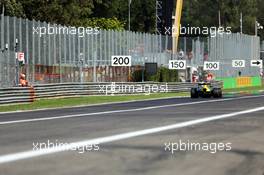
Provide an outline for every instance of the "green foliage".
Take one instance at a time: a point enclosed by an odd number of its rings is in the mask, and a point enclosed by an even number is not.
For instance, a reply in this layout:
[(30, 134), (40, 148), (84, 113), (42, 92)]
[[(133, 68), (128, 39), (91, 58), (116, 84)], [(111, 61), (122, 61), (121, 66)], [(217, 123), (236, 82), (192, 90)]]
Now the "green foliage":
[(92, 17), (94, 6), (95, 3), (100, 4), (102, 0), (69, 0), (65, 1), (57, 0), (50, 1), (36, 0), (20, 0), (19, 2), (15, 0), (5, 0), (0, 4), (5, 6), (5, 11), (6, 9), (5, 15), (21, 17), (27, 18), (31, 20), (33, 19), (42, 21), (46, 21), (50, 23), (55, 23), (64, 25), (69, 26), (98, 27), (104, 29), (108, 29), (123, 30), (125, 24), (121, 22), (116, 18), (98, 18)]
[(59, 0), (48, 1), (38, 0), (22, 0), (21, 2), (25, 10), (26, 17), (30, 19), (33, 19), (43, 21), (47, 21), (51, 23), (58, 23), (63, 25), (72, 26), (80, 26), (84, 24), (87, 19), (92, 13), (92, 11), (94, 7), (94, 3), (96, 2), (100, 3), (100, 0), (63, 0), (65, 1)]
[(184, 3), (182, 21), (183, 24), (186, 25), (203, 27), (204, 26), (208, 27), (215, 26), (215, 27), (219, 26), (219, 18), (218, 13), (220, 10), (221, 18), (221, 26), (228, 27), (232, 27), (232, 32), (240, 32), (240, 13), (243, 12), (243, 33), (250, 34), (254, 34), (255, 31), (254, 26), (256, 18), (264, 25), (263, 12), (264, 0), (185, 0)]
[[(27, 18), (31, 20), (33, 19), (42, 21), (46, 21), (50, 23), (55, 23), (68, 26), (81, 26), (86, 27), (90, 26), (95, 27), (99, 27), (105, 29), (109, 29), (122, 30), (126, 27), (128, 30), (128, 1), (120, 0), (51, 0), (8, 0), (2, 0), (0, 5), (4, 4), (6, 8), (6, 15), (13, 16), (22, 17)], [(147, 0), (143, 1), (139, 0), (133, 0), (131, 4), (131, 30), (137, 31), (148, 32), (154, 32), (155, 26), (155, 0)]]
[[(156, 14), (155, 8), (156, 10), (156, 1), (154, 0), (132, 0), (132, 2), (130, 6), (131, 12), (131, 30), (133, 31), (146, 32), (154, 32), (155, 30)], [(115, 17), (121, 21), (126, 24), (126, 29), (128, 29), (128, 15), (129, 9), (128, 0), (102, 0), (102, 3), (95, 3), (95, 7), (93, 15), (95, 17), (104, 17), (111, 18)]]
[[(257, 8), (258, 6), (257, 11), (257, 17), (258, 23), (259, 21), (262, 25), (263, 27), (264, 25), (264, 12), (263, 14), (264, 10), (264, 1), (262, 0), (257, 0)], [(263, 40), (264, 38), (264, 30), (260, 30), (259, 33), (262, 38)]]
[(178, 79), (178, 71), (176, 70), (171, 70), (167, 68), (163, 67), (160, 67), (158, 70), (156, 77), (156, 81), (161, 82), (176, 82), (180, 81)]
[[(142, 82), (142, 70), (141, 69), (139, 70), (135, 70), (132, 74), (132, 81), (137, 82)], [(144, 80), (146, 78), (145, 75), (146, 75), (144, 72)]]
[(121, 22), (116, 18), (115, 17), (113, 18), (89, 18), (85, 21), (84, 26), (97, 27), (99, 27), (101, 29), (107, 29), (107, 30), (111, 29), (120, 30), (124, 30), (125, 24)]
[[(1, 7), (5, 5), (5, 15), (14, 16), (60, 24), (70, 26), (81, 26), (85, 27), (92, 26), (98, 26), (104, 29), (110, 29), (121, 30), (125, 28), (128, 29), (128, 0), (46, 0), (1, 0), (0, 3)], [(182, 14), (182, 24), (185, 25), (201, 27), (205, 26), (210, 27), (215, 27), (219, 26), (218, 13), (219, 10), (221, 13), (221, 25), (224, 27), (232, 27), (232, 32), (240, 32), (240, 13), (243, 12), (243, 32), (247, 34), (254, 34), (255, 30), (255, 20), (264, 25), (264, 0), (184, 0), (184, 4)], [(156, 0), (132, 0), (131, 6), (131, 30), (142, 32), (155, 32), (156, 8)], [(259, 32), (262, 37), (264, 37), (264, 30), (260, 30)]]
[(0, 3), (1, 10), (0, 8), (1, 12), (2, 11), (2, 7), (4, 4), (5, 10), (5, 14), (10, 16), (25, 17), (22, 4), (17, 0), (1, 0)]
[[(178, 82), (178, 71), (176, 70), (169, 70), (169, 69), (164, 67), (160, 67), (158, 70), (156, 75), (152, 75), (152, 76), (146, 74), (146, 72), (144, 72), (144, 80), (146, 81), (163, 82)], [(142, 70), (137, 70), (133, 72), (132, 77), (133, 81), (136, 82), (141, 82), (142, 80)]]
[(131, 6), (131, 30), (145, 32), (149, 32), (154, 33), (155, 31), (156, 13), (156, 1), (152, 0), (143, 0), (145, 1), (139, 0), (133, 0)]

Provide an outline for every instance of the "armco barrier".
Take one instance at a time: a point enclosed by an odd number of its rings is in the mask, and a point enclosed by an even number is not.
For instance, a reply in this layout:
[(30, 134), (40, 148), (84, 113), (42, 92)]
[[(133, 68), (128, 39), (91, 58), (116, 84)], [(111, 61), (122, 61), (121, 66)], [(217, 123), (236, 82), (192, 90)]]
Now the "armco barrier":
[(33, 87), (11, 87), (13, 88), (0, 89), (0, 104), (18, 103), (29, 102), (33, 102), (35, 97), (35, 91)]
[[(3, 104), (17, 103), (32, 102), (36, 99), (47, 98), (65, 97), (76, 96), (102, 95), (108, 95), (117, 94), (121, 95), (132, 94), (136, 93), (137, 94), (143, 93), (147, 94), (150, 93), (154, 93), (154, 89), (156, 91), (158, 86), (160, 92), (189, 92), (191, 87), (196, 85), (192, 83), (154, 83), (150, 82), (140, 83), (131, 83), (125, 82), (127, 83), (82, 83), (84, 84), (76, 83), (52, 84), (36, 85), (33, 87), (14, 87), (10, 88), (0, 89), (0, 105)], [(213, 86), (222, 87), (222, 82), (213, 82)]]

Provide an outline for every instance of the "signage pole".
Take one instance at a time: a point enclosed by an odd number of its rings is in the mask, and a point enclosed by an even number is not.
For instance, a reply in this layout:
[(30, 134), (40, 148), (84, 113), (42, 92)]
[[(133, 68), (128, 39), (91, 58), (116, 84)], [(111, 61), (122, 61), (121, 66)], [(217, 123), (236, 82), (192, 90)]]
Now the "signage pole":
[(19, 73), (20, 75), (19, 71), (20, 73), (19, 68), (18, 53), (17, 53), (18, 39), (16, 39), (15, 48), (15, 55), (16, 69), (16, 75), (15, 86), (19, 86)]

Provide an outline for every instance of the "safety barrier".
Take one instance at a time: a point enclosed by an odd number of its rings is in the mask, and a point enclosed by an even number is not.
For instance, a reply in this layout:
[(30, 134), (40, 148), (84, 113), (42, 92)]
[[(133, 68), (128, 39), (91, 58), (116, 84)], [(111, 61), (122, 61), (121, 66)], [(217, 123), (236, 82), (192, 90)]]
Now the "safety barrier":
[(258, 76), (259, 77), (255, 76), (257, 77), (240, 77), (232, 78), (234, 77), (226, 78), (218, 78), (219, 81), (223, 81), (223, 88), (226, 89), (238, 88), (247, 87), (261, 86), (262, 84), (262, 78)]
[[(124, 83), (82, 83), (84, 84), (76, 83), (50, 84), (35, 85), (31, 87), (16, 87), (0, 89), (0, 105), (13, 103), (17, 103), (32, 102), (37, 99), (46, 98), (67, 97), (78, 96), (101, 95), (119, 95), (138, 94), (143, 93), (148, 94), (162, 92), (166, 93), (177, 92), (189, 92), (190, 88), (196, 85), (192, 83), (156, 83), (152, 82), (136, 83), (122, 82)], [(221, 87), (223, 86), (222, 82), (213, 82), (213, 86)]]
[(10, 88), (0, 89), (0, 104), (18, 103), (29, 102), (33, 102), (34, 100), (35, 95), (35, 91), (33, 87), (14, 87)]

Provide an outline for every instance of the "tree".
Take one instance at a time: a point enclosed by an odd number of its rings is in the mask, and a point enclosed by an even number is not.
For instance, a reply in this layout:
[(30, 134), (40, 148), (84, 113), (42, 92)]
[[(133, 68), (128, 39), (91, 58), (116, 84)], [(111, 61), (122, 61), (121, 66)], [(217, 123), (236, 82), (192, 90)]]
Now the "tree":
[(89, 18), (85, 21), (84, 26), (95, 27), (99, 27), (101, 29), (107, 29), (107, 30), (111, 29), (116, 30), (124, 30), (124, 26), (125, 24), (121, 22), (116, 18)]
[[(263, 27), (264, 25), (264, 12), (263, 14), (264, 10), (264, 5), (263, 0), (258, 0), (257, 3), (257, 8), (258, 6), (257, 13), (257, 20)], [(263, 40), (264, 38), (264, 28), (263, 30), (259, 30), (259, 34), (262, 38)]]
[(257, 0), (185, 0), (183, 10), (182, 23), (185, 25), (189, 24), (191, 26), (197, 26), (201, 27), (203, 26), (208, 27), (215, 26), (215, 27), (219, 26), (218, 13), (220, 10), (221, 18), (221, 25), (225, 27), (232, 27), (232, 32), (240, 32), (240, 13), (243, 12), (243, 32), (249, 34), (254, 34), (254, 25), (257, 14), (257, 10), (261, 5), (262, 3), (262, 7), (264, 3), (262, 0), (258, 0), (258, 6), (257, 4)]
[(54, 1), (49, 0), (45, 1), (41, 0), (21, 0), (20, 2), (16, 2), (16, 0), (4, 0), (2, 4), (6, 7), (6, 11), (5, 15), (21, 17), (27, 18), (31, 20), (35, 19), (36, 20), (45, 21), (51, 23), (55, 23), (68, 26), (99, 27), (105, 29), (112, 29), (119, 30), (124, 29), (124, 24), (116, 18), (103, 18), (99, 19), (92, 16), (95, 2), (97, 4), (101, 4), (101, 0), (52, 0)]
[(1, 0), (0, 3), (1, 11), (3, 6), (5, 7), (5, 14), (10, 16), (25, 17), (24, 10), (23, 12), (23, 7), (21, 3), (16, 1), (17, 0)]
[[(154, 0), (132, 0), (131, 7), (131, 31), (150, 32), (155, 32), (155, 5), (156, 1)], [(128, 0), (113, 0), (111, 1), (107, 0), (103, 0), (102, 3), (95, 3), (94, 14), (93, 12), (92, 16), (97, 17), (116, 18), (120, 20), (122, 22), (126, 24), (126, 29), (128, 29)]]
[(63, 0), (65, 1), (59, 0), (52, 0), (54, 1), (49, 0), (45, 1), (41, 0), (23, 0), (21, 2), (24, 8), (25, 12), (27, 18), (32, 19), (43, 21), (47, 21), (53, 23), (58, 23), (64, 25), (73, 25), (77, 26), (82, 25), (83, 21), (87, 18), (92, 14), (92, 10), (94, 7), (94, 1), (98, 2), (101, 0)]
[[(4, 5), (6, 10), (5, 15), (14, 16), (60, 24), (70, 26), (78, 26), (97, 25), (105, 29), (128, 29), (128, 0), (46, 0), (0, 0), (0, 6)], [(218, 16), (218, 11), (221, 11), (221, 25), (224, 27), (232, 27), (232, 32), (240, 32), (240, 13), (243, 12), (243, 32), (247, 34), (254, 34), (255, 20), (257, 19), (264, 26), (264, 0), (184, 0), (184, 3), (182, 15), (182, 23), (184, 26), (205, 27), (216, 27), (219, 25)], [(156, 0), (132, 0), (131, 7), (131, 30), (135, 31), (153, 33), (155, 32), (155, 28), (156, 16), (155, 12)], [(264, 30), (258, 32), (264, 37)]]

